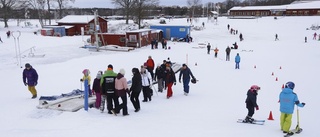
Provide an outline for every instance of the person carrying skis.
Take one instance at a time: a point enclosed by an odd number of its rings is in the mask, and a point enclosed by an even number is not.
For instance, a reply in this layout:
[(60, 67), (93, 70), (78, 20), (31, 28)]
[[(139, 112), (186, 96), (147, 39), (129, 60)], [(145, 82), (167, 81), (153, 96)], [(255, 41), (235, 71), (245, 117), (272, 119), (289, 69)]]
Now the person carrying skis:
[(240, 57), (238, 52), (235, 58), (235, 60), (236, 66), (235, 64), (235, 69), (239, 69)]
[[(107, 99), (107, 106), (108, 114), (114, 114), (110, 111), (119, 105), (118, 97), (116, 96), (115, 91), (115, 80), (117, 75), (118, 74), (113, 71), (113, 66), (110, 64), (109, 64), (107, 69), (104, 73), (101, 79), (100, 83), (102, 90), (102, 101), (100, 109), (102, 113), (104, 110), (105, 99), (106, 101)], [(113, 105), (114, 102), (114, 107)], [(117, 111), (116, 113), (118, 113)]]
[(246, 107), (248, 111), (248, 113), (246, 117), (243, 122), (248, 123), (253, 123), (254, 121), (255, 120), (251, 117), (254, 115), (255, 109), (258, 110), (259, 110), (259, 106), (257, 104), (257, 100), (258, 90), (260, 90), (260, 87), (256, 85), (252, 85), (248, 91), (247, 92), (247, 97), (245, 103), (246, 103)]
[(101, 78), (103, 74), (103, 73), (102, 71), (98, 71), (98, 72), (95, 79), (94, 80), (92, 90), (93, 93), (95, 93), (96, 97), (95, 107), (98, 109), (100, 108), (101, 102), (101, 88), (100, 84)]
[(120, 69), (120, 71), (117, 75), (117, 78), (115, 80), (115, 85), (116, 95), (122, 99), (122, 103), (114, 108), (112, 111), (113, 114), (116, 115), (116, 112), (120, 112), (121, 108), (122, 110), (123, 117), (124, 116), (130, 115), (128, 114), (127, 101), (127, 93), (130, 96), (129, 92), (126, 78), (124, 77), (125, 73), (125, 71), (124, 69)]
[(28, 86), (28, 90), (30, 91), (32, 95), (32, 99), (38, 98), (37, 97), (37, 90), (35, 88), (36, 84), (37, 86), (38, 76), (37, 71), (28, 63), (26, 63), (25, 66), (25, 68), (23, 72), (23, 82), (25, 86)]
[(190, 77), (191, 75), (192, 79), (196, 80), (196, 79), (192, 73), (191, 71), (186, 64), (183, 64), (181, 70), (180, 69), (179, 79), (179, 83), (181, 83), (181, 76), (183, 80), (183, 84), (184, 94), (185, 95), (187, 96), (189, 92), (189, 85), (190, 81)]
[(290, 129), (292, 121), (292, 116), (294, 109), (294, 105), (296, 105), (299, 107), (304, 107), (305, 105), (305, 103), (300, 103), (300, 102), (296, 93), (293, 92), (295, 85), (293, 82), (290, 81), (285, 84), (285, 88), (282, 91), (279, 96), (280, 110), (281, 114), (280, 118), (280, 122), (281, 130), (284, 132), (282, 133), (287, 133), (289, 136), (294, 134), (294, 133), (290, 131)]
[(140, 109), (139, 95), (140, 95), (142, 87), (142, 81), (140, 73), (138, 68), (133, 68), (132, 71), (133, 75), (132, 80), (132, 84), (130, 88), (130, 90), (131, 94), (130, 99), (135, 109), (135, 112), (138, 112)]

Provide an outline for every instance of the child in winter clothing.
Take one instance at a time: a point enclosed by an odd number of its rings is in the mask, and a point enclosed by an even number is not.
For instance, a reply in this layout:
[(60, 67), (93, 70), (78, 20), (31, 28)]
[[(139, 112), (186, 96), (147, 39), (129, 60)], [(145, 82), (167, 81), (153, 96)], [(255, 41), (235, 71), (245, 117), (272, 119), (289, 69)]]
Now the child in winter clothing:
[(32, 100), (33, 99), (37, 98), (37, 90), (35, 88), (36, 84), (37, 86), (38, 76), (37, 71), (28, 63), (26, 63), (25, 66), (25, 68), (23, 72), (23, 81), (25, 86), (29, 85), (28, 86), (28, 90), (31, 92), (32, 96)]
[(89, 69), (84, 69), (82, 72), (84, 75), (82, 79), (79, 80), (82, 82), (85, 80), (88, 80), (88, 85), (84, 85), (87, 86), (88, 86), (89, 93), (89, 97), (92, 97), (91, 87), (90, 89), (91, 85), (90, 87), (91, 79), (90, 73)]
[(254, 122), (254, 119), (252, 117), (254, 113), (254, 109), (259, 110), (259, 108), (257, 104), (257, 100), (258, 90), (260, 90), (260, 87), (256, 85), (252, 85), (248, 91), (247, 92), (247, 97), (245, 102), (246, 104), (246, 108), (248, 109), (248, 113), (244, 121), (242, 122), (250, 123)]
[(218, 53), (219, 49), (216, 47), (214, 50), (215, 54), (215, 58), (217, 58)]
[(288, 82), (285, 84), (285, 88), (282, 91), (279, 96), (280, 110), (281, 114), (280, 119), (281, 131), (282, 129), (283, 133), (287, 133), (289, 135), (293, 135), (293, 132), (290, 132), (291, 122), (292, 116), (294, 109), (294, 105), (296, 105), (299, 107), (304, 107), (305, 105), (305, 103), (300, 103), (300, 102), (296, 93), (293, 92), (295, 85), (293, 82)]
[(236, 64), (235, 69), (239, 69), (240, 57), (238, 52), (235, 58), (235, 62)]
[(100, 81), (103, 73), (102, 71), (98, 71), (96, 78), (95, 78), (93, 83), (93, 87), (92, 89), (96, 96), (96, 99), (95, 106), (97, 109), (100, 108), (101, 102), (101, 90)]

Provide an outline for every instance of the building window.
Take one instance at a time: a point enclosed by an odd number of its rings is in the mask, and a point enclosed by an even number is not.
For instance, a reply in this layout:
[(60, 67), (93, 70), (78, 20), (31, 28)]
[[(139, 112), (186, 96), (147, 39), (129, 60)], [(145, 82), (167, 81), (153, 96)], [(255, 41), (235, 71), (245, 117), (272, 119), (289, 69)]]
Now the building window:
[(132, 42), (137, 42), (137, 36), (135, 35), (129, 35), (129, 41)]

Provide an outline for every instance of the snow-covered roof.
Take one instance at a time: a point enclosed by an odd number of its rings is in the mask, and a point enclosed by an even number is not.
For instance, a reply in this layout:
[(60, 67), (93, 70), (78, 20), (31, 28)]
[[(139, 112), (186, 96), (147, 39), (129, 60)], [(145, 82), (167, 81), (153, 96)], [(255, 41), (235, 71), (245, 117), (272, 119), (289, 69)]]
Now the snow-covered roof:
[(320, 9), (320, 1), (306, 1), (302, 2), (298, 2), (286, 5), (267, 6), (247, 6), (243, 7), (237, 6), (230, 9), (230, 11), (233, 10), (277, 10), (298, 9)]
[(63, 18), (56, 22), (59, 23), (70, 23), (81, 24), (88, 23), (93, 20), (94, 20), (95, 16), (93, 15), (69, 15)]
[(139, 30), (126, 31), (130, 33), (142, 32), (151, 31), (151, 29), (137, 29)]

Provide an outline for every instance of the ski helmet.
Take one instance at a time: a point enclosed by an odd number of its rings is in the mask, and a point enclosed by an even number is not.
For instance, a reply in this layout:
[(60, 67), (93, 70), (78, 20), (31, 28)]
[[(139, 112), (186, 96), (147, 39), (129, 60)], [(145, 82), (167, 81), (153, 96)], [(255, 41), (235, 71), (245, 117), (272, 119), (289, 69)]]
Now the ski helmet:
[(196, 83), (196, 79), (191, 79), (191, 83), (195, 84)]
[(250, 89), (255, 90), (260, 90), (260, 87), (256, 85), (252, 85), (250, 88)]
[(292, 82), (290, 81), (285, 84), (285, 88), (289, 88), (293, 90), (295, 86), (296, 85)]

